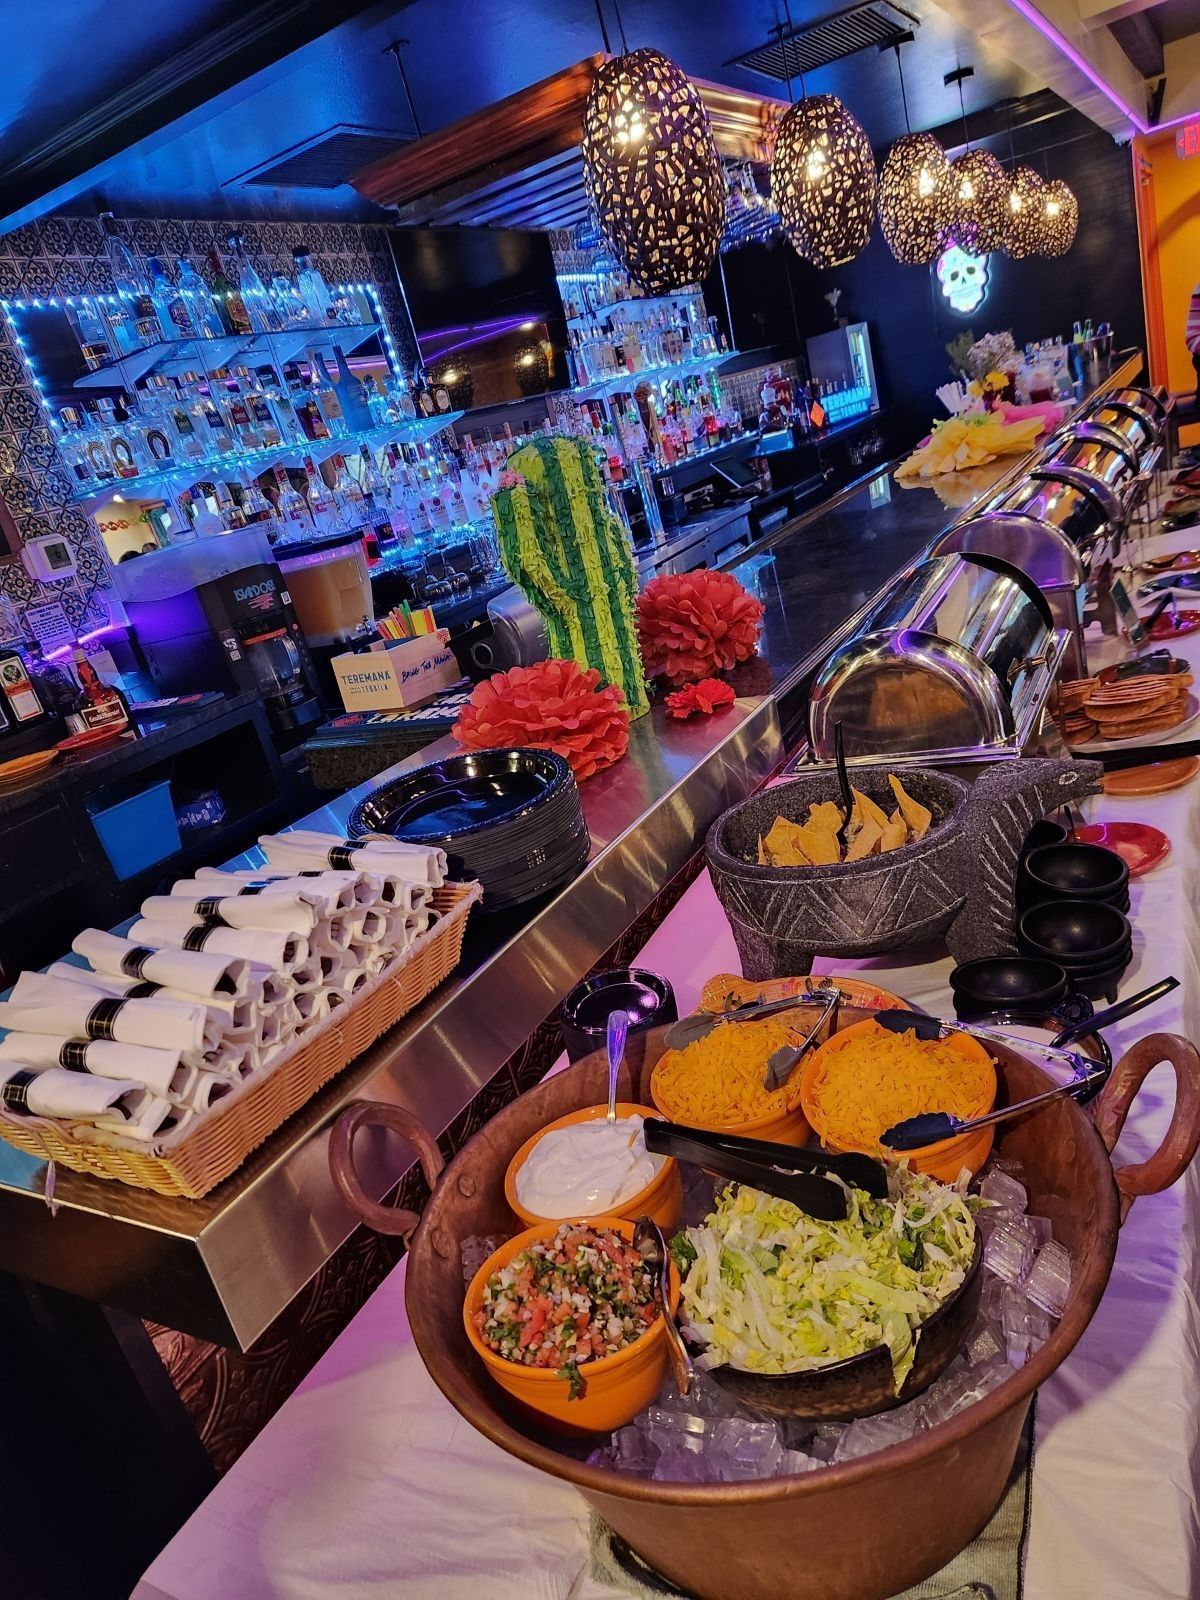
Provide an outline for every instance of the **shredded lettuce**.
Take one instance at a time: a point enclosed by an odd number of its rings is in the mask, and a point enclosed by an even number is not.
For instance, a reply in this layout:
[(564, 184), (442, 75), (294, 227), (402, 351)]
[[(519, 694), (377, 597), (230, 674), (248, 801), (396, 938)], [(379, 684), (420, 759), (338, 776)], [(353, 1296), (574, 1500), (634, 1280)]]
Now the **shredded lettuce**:
[(706, 1368), (727, 1364), (750, 1373), (779, 1374), (811, 1370), (885, 1344), (891, 1353), (896, 1393), (900, 1392), (916, 1355), (916, 1328), (961, 1285), (973, 1256), (976, 1234), (970, 1203), (960, 1187), (950, 1187), (901, 1167), (891, 1173), (889, 1199), (879, 1201), (853, 1189), (847, 1219), (834, 1223), (816, 1220), (789, 1202), (744, 1185), (727, 1187), (703, 1225), (686, 1229), (671, 1244), (683, 1277), (681, 1311), (686, 1333), (704, 1349), (698, 1363)]

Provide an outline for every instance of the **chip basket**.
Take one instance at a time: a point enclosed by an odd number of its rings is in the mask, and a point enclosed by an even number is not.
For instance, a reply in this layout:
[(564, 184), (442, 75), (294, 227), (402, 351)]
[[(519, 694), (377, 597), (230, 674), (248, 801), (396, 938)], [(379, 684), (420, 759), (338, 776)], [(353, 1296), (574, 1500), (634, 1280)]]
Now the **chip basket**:
[(478, 883), (448, 883), (434, 892), (430, 906), (440, 914), (438, 921), (373, 981), (326, 1019), (262, 1077), (247, 1079), (243, 1091), (228, 1097), (181, 1134), (178, 1144), (134, 1149), (93, 1129), (91, 1138), (75, 1136), (89, 1131), (74, 1125), (71, 1135), (55, 1120), (0, 1112), (0, 1137), (29, 1154), (74, 1170), (169, 1196), (199, 1199), (238, 1169), (248, 1156), (321, 1088), (431, 993), (458, 964), (468, 913), (483, 894)]

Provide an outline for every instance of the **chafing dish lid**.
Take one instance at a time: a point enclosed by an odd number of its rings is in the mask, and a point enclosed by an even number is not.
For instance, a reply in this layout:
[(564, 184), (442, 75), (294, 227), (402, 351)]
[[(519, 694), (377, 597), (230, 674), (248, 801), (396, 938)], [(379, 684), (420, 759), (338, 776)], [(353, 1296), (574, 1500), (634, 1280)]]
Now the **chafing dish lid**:
[(1100, 482), (1115, 488), (1137, 473), (1139, 466), (1138, 451), (1129, 439), (1099, 424), (1086, 421), (1068, 425), (1051, 440), (1042, 457), (1040, 465), (1060, 464), (1077, 468)]
[[(1021, 516), (1063, 533), (1074, 543), (1078, 544), (1103, 535), (1120, 508), (1113, 493), (1106, 486), (1075, 475), (1072, 468), (1060, 474), (1053, 462), (1033, 469), (1032, 473), (1012, 488), (1000, 501), (985, 508), (986, 513)], [(1026, 570), (1018, 560), (1016, 566)]]
[(810, 742), (817, 760), (832, 759), (834, 722), (841, 721), (848, 756), (988, 747), (1010, 741), (1016, 728), (1015, 704), (1028, 694), (1032, 676), (1053, 644), (1053, 623), (1048, 603), (1031, 579), (1003, 560), (987, 555), (940, 554), (918, 563), (897, 576), (852, 638), (836, 650), (814, 680), (809, 704)]
[(1144, 409), (1124, 401), (1109, 399), (1092, 407), (1088, 412), (1085, 419), (1088, 424), (1103, 427), (1129, 440), (1139, 453), (1139, 459), (1151, 448), (1157, 436), (1158, 428), (1157, 420)]
[[(931, 553), (957, 552), (999, 556), (1031, 579), (1041, 591), (1066, 587), (1074, 589), (1086, 580), (1091, 565), (1089, 556), (1093, 541), (1073, 538), (1065, 526), (1057, 526), (1042, 517), (1015, 509), (1002, 508), (984, 513), (955, 525), (940, 537), (931, 548)], [(1093, 510), (1085, 499), (1082, 504)]]

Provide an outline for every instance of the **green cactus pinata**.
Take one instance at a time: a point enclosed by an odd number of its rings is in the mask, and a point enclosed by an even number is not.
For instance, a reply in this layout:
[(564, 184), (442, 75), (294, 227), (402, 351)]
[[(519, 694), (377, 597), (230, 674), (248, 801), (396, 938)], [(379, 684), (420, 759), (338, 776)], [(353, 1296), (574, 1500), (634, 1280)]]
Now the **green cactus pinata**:
[(504, 568), (546, 621), (551, 657), (575, 660), (583, 669), (596, 668), (604, 680), (621, 690), (631, 717), (639, 717), (649, 709), (634, 614), (637, 580), (629, 534), (609, 508), (593, 450), (575, 437), (546, 435), (512, 452), (492, 503)]

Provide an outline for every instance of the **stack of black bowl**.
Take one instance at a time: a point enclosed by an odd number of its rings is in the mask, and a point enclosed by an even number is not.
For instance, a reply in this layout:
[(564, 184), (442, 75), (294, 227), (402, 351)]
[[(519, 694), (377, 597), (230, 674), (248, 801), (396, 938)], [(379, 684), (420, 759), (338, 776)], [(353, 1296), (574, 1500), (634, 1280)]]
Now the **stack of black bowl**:
[(1068, 979), (1064, 968), (1053, 960), (1018, 955), (983, 958), (961, 964), (951, 972), (949, 981), (954, 998), (955, 1013), (959, 1021), (973, 1021), (1002, 1012), (1036, 1017), (1057, 1012), (1068, 1000)]
[(1022, 863), (1018, 881), (1017, 945), (1025, 956), (1054, 962), (1064, 968), (1072, 988), (1090, 998), (1115, 1001), (1121, 976), (1132, 958), (1131, 929), (1127, 914), (1129, 907), (1128, 868), (1118, 855), (1101, 847), (1078, 844), (1048, 845), (1032, 851)]
[(376, 833), (446, 850), (452, 880), (479, 879), (484, 891), (482, 910), (495, 911), (526, 902), (560, 887), (580, 873), (589, 856), (590, 840), (572, 770), (565, 759), (544, 749), (501, 749), (470, 752), (430, 764), (381, 785), (356, 806), (347, 823), (351, 836)]

